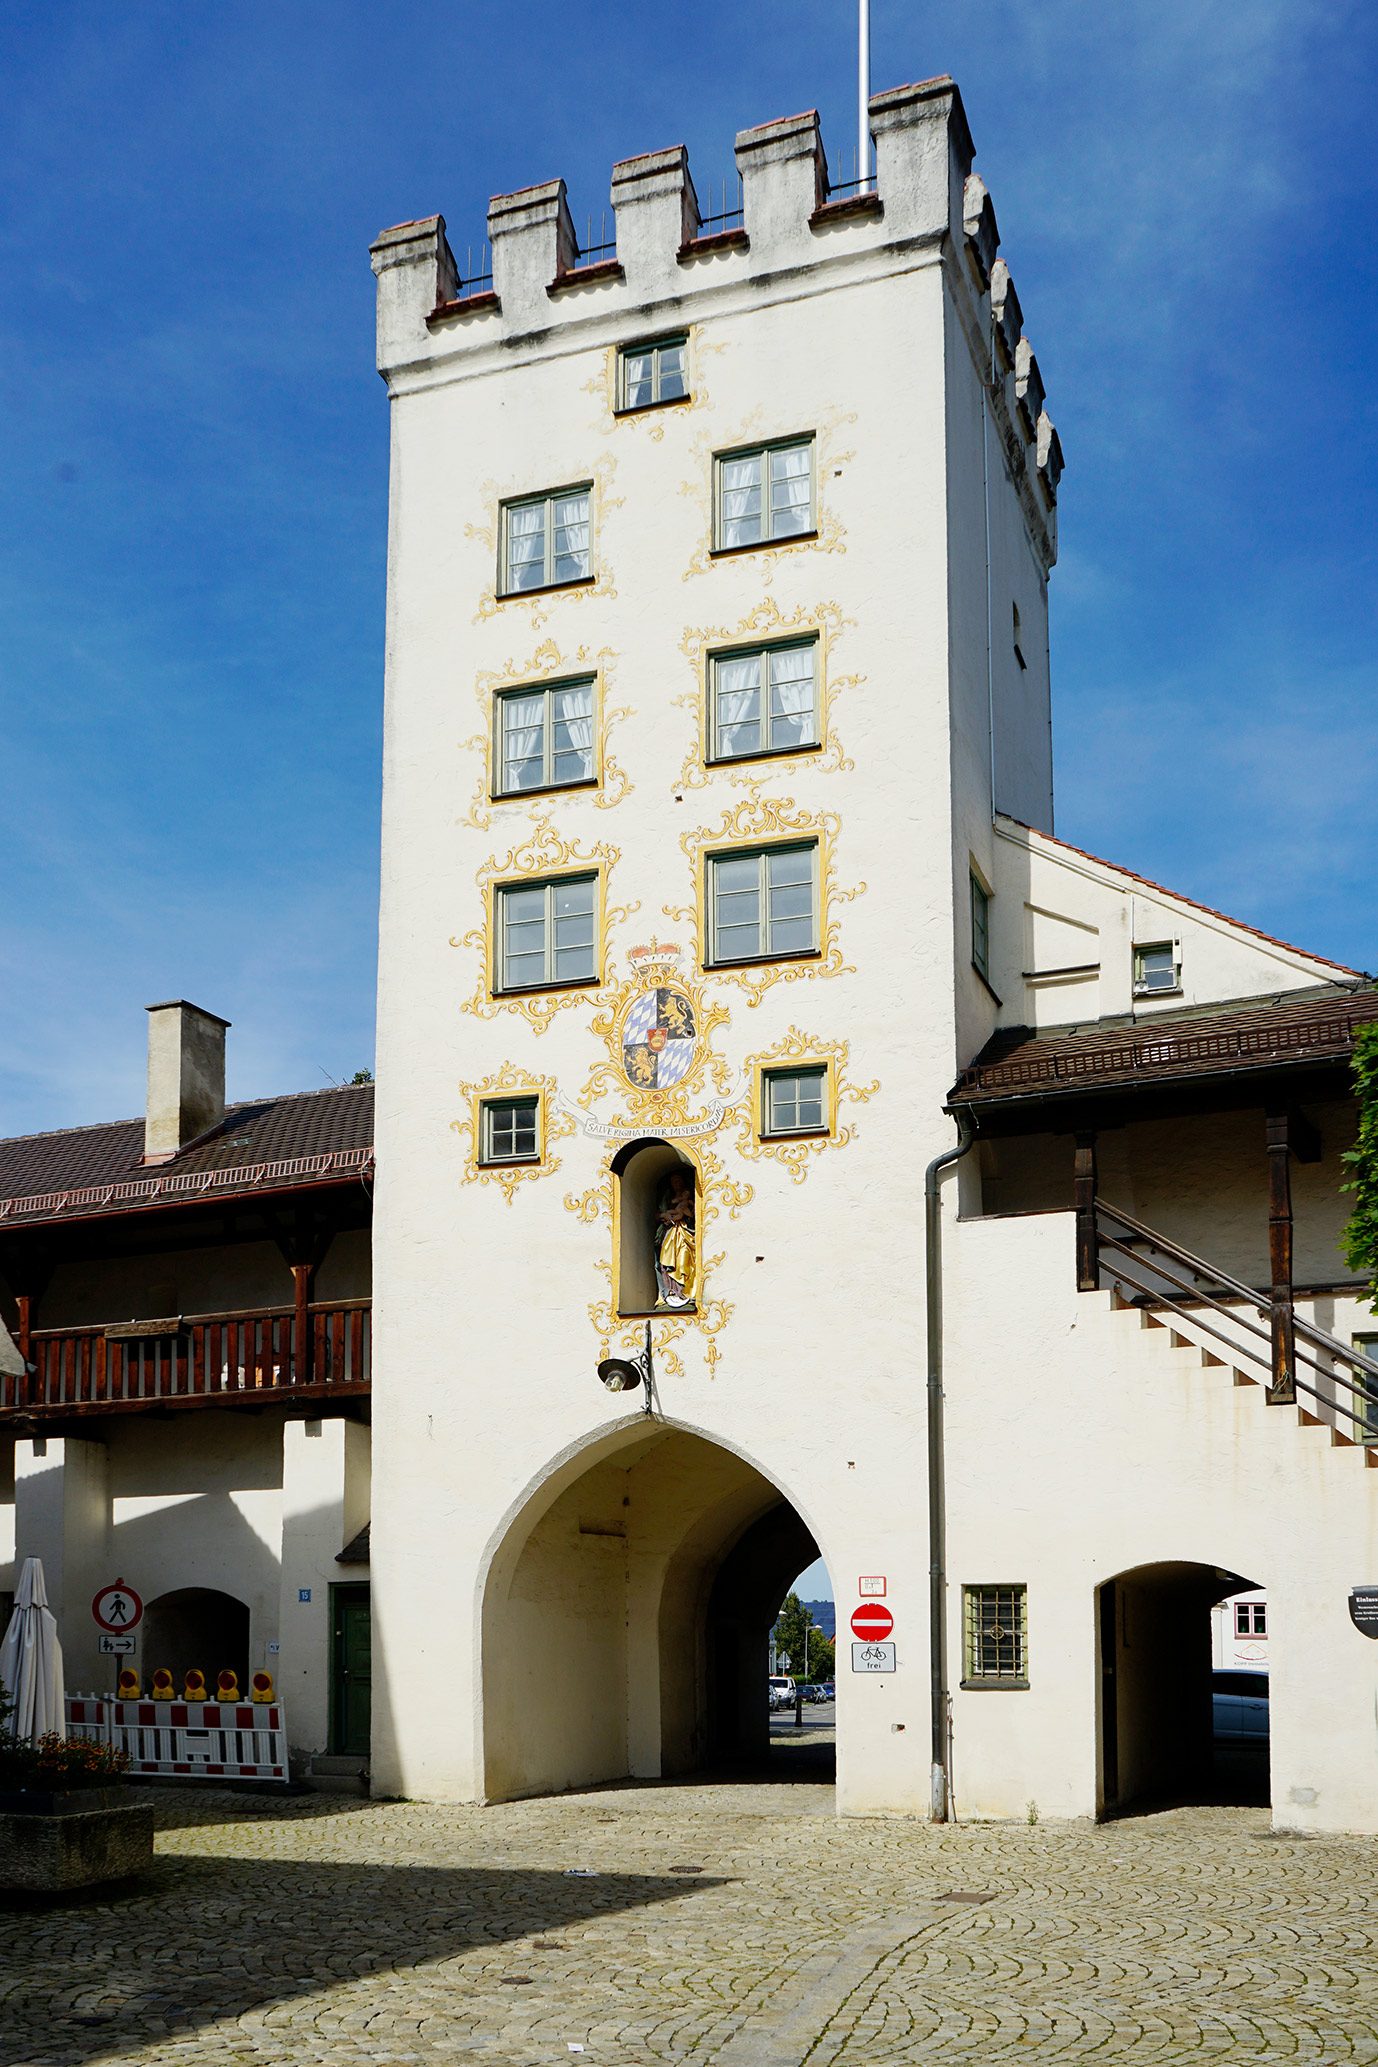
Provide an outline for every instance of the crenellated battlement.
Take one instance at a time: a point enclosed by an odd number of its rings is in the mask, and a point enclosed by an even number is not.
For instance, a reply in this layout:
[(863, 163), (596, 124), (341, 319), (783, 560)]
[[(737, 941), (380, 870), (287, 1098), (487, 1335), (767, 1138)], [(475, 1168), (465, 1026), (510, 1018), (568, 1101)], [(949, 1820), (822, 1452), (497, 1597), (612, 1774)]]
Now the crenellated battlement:
[(734, 149), (742, 196), (739, 219), (703, 219), (685, 148), (678, 146), (623, 159), (611, 171), (615, 245), (581, 253), (563, 179), (493, 197), (486, 215), (492, 275), (468, 282), (459, 274), (440, 215), (389, 229), (371, 247), (378, 288), (378, 364), (385, 378), (412, 380), (459, 357), (515, 348), (538, 352), (579, 324), (609, 341), (652, 323), (706, 317), (713, 303), (797, 291), (799, 275), (827, 271), (859, 279), (943, 262), (1030, 519), (1044, 533), (1045, 559), (1055, 558), (1055, 503), (1063, 457), (999, 237), (991, 196), (972, 166), (974, 148), (956, 82), (944, 76), (878, 93), (869, 104), (877, 173), (869, 186), (834, 192), (816, 110), (781, 118), (738, 133)]

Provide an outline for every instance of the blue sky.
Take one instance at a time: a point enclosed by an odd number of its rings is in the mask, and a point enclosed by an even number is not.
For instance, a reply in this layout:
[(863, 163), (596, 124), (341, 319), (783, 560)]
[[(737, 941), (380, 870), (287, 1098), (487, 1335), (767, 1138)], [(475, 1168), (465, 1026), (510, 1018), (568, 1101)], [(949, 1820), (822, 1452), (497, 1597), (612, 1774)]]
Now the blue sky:
[[(231, 1018), (231, 1092), (243, 1096), (319, 1085), (371, 1061), (387, 410), (373, 367), (369, 239), (385, 224), (441, 210), (457, 250), (481, 240), (487, 195), (563, 173), (577, 220), (602, 212), (615, 159), (683, 139), (703, 189), (728, 172), (737, 128), (816, 103), (835, 155), (851, 151), (851, 4), (701, 4), (688, 16), (533, 0), (521, 8), (283, 0), (5, 0), (0, 27), (6, 106), (0, 355), (8, 449), (0, 487), (0, 717), (7, 810), (0, 876), (0, 1132), (18, 1132), (140, 1112), (147, 1001), (185, 994)], [(873, 84), (955, 73), (1068, 456), (1053, 596), (1059, 832), (1316, 951), (1373, 968), (1375, 858), (1373, 219), (1377, 10), (1345, 0), (992, 0), (964, 9), (875, 0)]]

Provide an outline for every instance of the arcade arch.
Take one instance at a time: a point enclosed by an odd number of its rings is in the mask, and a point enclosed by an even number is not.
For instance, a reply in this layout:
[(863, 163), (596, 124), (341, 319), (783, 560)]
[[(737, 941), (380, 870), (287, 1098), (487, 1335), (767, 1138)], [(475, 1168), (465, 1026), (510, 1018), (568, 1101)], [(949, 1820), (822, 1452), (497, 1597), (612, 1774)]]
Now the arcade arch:
[[(1099, 1688), (1097, 1707), (1098, 1769), (1097, 1806), (1102, 1817), (1156, 1804), (1226, 1802), (1251, 1799), (1265, 1775), (1237, 1771), (1217, 1759), (1213, 1728), (1213, 1667), (1211, 1610), (1221, 1599), (1259, 1584), (1224, 1568), (1185, 1561), (1165, 1561), (1124, 1570), (1098, 1587), (1096, 1599)], [(1260, 1748), (1266, 1762), (1266, 1738)]]
[(209, 1688), (214, 1688), (219, 1673), (227, 1667), (235, 1672), (241, 1689), (247, 1688), (251, 1612), (246, 1604), (229, 1594), (214, 1589), (191, 1587), (166, 1592), (146, 1604), (140, 1646), (145, 1685), (151, 1684), (153, 1671), (166, 1667), (171, 1671), (179, 1691), (188, 1668), (201, 1669)]
[(597, 1445), (550, 1476), (507, 1526), (487, 1569), (481, 1621), (482, 1793), (488, 1800), (559, 1791), (628, 1778), (668, 1778), (713, 1765), (738, 1765), (766, 1758), (769, 1744), (767, 1693), (769, 1632), (787, 1588), (820, 1551), (808, 1524), (772, 1481), (738, 1454), (691, 1430), (649, 1420)]

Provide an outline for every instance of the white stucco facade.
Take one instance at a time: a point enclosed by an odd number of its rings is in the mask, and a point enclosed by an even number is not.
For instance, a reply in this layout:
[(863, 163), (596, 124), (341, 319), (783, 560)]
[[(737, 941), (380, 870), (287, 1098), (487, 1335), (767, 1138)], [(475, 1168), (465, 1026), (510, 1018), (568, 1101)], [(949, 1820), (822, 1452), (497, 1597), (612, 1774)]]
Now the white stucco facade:
[[(1000, 1026), (1060, 1026), (1302, 990), (1351, 976), (1053, 839), (1047, 617), (1061, 455), (954, 87), (942, 80), (873, 101), (878, 199), (830, 207), (814, 118), (772, 124), (738, 138), (744, 220), (704, 237), (682, 152), (616, 167), (617, 260), (581, 265), (559, 181), (491, 204), (492, 283), (459, 281), (439, 218), (388, 231), (373, 248), (393, 434), (380, 972), (374, 1524), (374, 1784), (387, 1792), (476, 1799), (680, 1769), (712, 1755), (724, 1704), (723, 1592), (768, 1587), (788, 1549), (751, 1535), (784, 1500), (828, 1562), (844, 1624), (862, 1574), (883, 1574), (897, 1642), (894, 1674), (839, 1674), (839, 1809), (924, 1814), (930, 1801), (922, 1169), (953, 1140), (946, 1090)], [(1378, 1827), (1370, 1655), (1344, 1615), (1344, 1590), (1378, 1565), (1378, 1477), (1159, 1331), (1075, 1286), (1068, 1141), (1051, 1135), (984, 1148), (946, 1182), (948, 1565), (953, 1799), (959, 1814), (1089, 1813), (1097, 1809), (1097, 1587), (1142, 1565), (1226, 1567), (1267, 1586), (1292, 1662), (1276, 1643), (1278, 1816), (1319, 1827)], [(1247, 1120), (1222, 1112), (1215, 1157), (1205, 1120), (1114, 1138), (1104, 1151), (1118, 1197), (1254, 1269), (1266, 1232)], [(705, 701), (713, 655), (791, 638), (817, 639), (817, 748), (714, 764)], [(598, 1387), (598, 1359), (641, 1348), (648, 1278), (633, 1253), (650, 1194), (634, 1175), (638, 1141), (692, 1168), (699, 1206), (696, 1310), (654, 1313), (655, 1417)], [(708, 876), (715, 855), (810, 843), (818, 856), (814, 952), (728, 967), (715, 960)], [(505, 885), (597, 876), (596, 956), (588, 983), (507, 989), (496, 934)], [(582, 784), (504, 797), (493, 765), (496, 698), (592, 677), (593, 756)], [(790, 439), (810, 441), (814, 498), (807, 536), (724, 551), (714, 475), (720, 456)], [(504, 505), (587, 484), (592, 536), (580, 579), (504, 595)], [(1016, 1691), (961, 1690), (963, 1585), (1026, 1584), (1030, 1683)], [(1297, 1173), (1299, 1274), (1319, 1286), (1339, 1279), (1337, 1161), (1349, 1115), (1337, 1109), (1319, 1166)], [(827, 1066), (829, 1130), (806, 1140), (762, 1139), (759, 1072), (794, 1061)], [(638, 1084), (622, 1047), (658, 989), (692, 1010), (696, 1046), (670, 1086)], [(619, 352), (662, 338), (683, 344), (687, 394), (658, 408), (620, 409)], [(484, 1102), (538, 1100), (541, 1151), (522, 1169), (484, 1167)], [(1322, 1747), (1288, 1704), (1323, 1654), (1341, 1722)], [(1136, 949), (1173, 947), (1166, 991), (1136, 996)], [(971, 877), (990, 901), (987, 969), (972, 953)], [(1315, 1310), (1329, 1328), (1358, 1314), (1330, 1295)]]

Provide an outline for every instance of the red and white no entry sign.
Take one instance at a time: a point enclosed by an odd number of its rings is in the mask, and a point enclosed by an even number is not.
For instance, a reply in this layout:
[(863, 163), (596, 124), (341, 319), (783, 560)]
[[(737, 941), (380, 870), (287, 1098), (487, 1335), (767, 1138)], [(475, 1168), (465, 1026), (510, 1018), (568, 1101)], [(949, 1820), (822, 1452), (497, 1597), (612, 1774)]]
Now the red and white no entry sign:
[(878, 1601), (867, 1601), (858, 1606), (851, 1616), (850, 1626), (854, 1636), (863, 1642), (881, 1642), (890, 1637), (894, 1626), (893, 1617), (888, 1608)]
[(109, 1633), (128, 1632), (138, 1625), (144, 1613), (142, 1599), (136, 1591), (119, 1579), (112, 1585), (108, 1585), (97, 1592), (92, 1601), (92, 1614), (99, 1627)]

